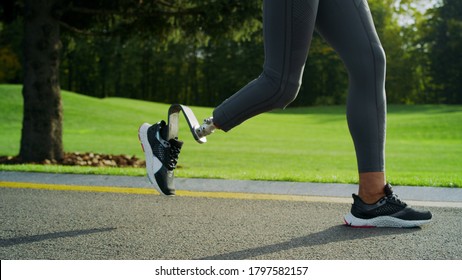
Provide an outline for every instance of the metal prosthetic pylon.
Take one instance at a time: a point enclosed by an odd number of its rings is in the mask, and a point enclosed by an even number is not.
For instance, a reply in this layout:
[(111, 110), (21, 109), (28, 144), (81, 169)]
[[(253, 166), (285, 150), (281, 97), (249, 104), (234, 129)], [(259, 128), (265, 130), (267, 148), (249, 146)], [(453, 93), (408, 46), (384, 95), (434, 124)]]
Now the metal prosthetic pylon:
[(207, 142), (206, 137), (200, 137), (196, 134), (196, 130), (200, 125), (197, 119), (192, 110), (188, 107), (184, 105), (178, 104), (172, 104), (168, 111), (168, 140), (178, 137), (179, 123), (179, 114), (181, 110), (185, 118), (192, 134), (194, 139), (199, 143), (202, 144)]

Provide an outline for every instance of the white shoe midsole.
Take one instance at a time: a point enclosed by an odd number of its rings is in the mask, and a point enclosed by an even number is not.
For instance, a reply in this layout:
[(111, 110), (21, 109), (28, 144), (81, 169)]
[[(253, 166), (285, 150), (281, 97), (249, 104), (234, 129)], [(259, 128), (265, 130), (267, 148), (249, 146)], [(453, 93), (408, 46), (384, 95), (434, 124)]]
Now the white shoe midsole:
[(147, 133), (148, 130), (151, 125), (147, 123), (144, 123), (139, 129), (139, 138), (144, 150), (146, 162), (146, 168), (148, 177), (151, 183), (156, 185), (156, 183), (154, 175), (160, 170), (162, 166), (162, 162), (156, 157), (153, 154), (153, 152), (149, 143)]
[(375, 218), (367, 219), (362, 219), (356, 217), (349, 212), (344, 218), (346, 224), (355, 227), (416, 227), (427, 223), (432, 220), (404, 220), (397, 218), (389, 216), (380, 216)]

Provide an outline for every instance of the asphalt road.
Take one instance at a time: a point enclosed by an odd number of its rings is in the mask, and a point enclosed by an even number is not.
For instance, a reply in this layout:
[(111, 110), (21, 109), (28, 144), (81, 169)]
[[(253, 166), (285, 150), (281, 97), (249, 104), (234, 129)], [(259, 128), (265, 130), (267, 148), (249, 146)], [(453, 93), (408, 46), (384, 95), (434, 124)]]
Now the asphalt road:
[[(50, 174), (34, 175), (43, 177), (42, 185), (31, 185), (30, 182), (41, 181), (36, 177), (30, 179), (28, 174), (0, 172), (0, 259), (89, 259), (190, 259), (296, 259), (300, 260), (369, 259), (462, 259), (462, 210), (457, 203), (446, 207), (418, 206), (433, 211), (434, 220), (421, 228), (407, 229), (355, 229), (343, 225), (343, 215), (349, 211), (350, 204), (345, 199), (324, 199), (325, 195), (313, 200), (313, 195), (297, 195), (298, 199), (293, 196), (275, 195), (269, 197), (262, 195), (220, 195), (215, 192), (187, 191), (176, 197), (165, 197), (142, 191), (146, 186), (117, 186), (103, 190), (58, 189), (50, 190), (45, 187), (59, 183), (73, 185), (72, 180)], [(103, 186), (116, 185), (103, 176), (98, 179)], [(461, 194), (461, 190), (449, 190), (453, 197)], [(7, 184), (12, 181), (24, 182), (14, 186)], [(264, 187), (265, 182), (254, 182), (260, 188)], [(116, 192), (131, 188), (134, 192)], [(82, 176), (77, 182), (86, 183)], [(118, 183), (123, 182), (122, 178), (116, 178)], [(267, 182), (273, 188), (275, 183)], [(88, 177), (90, 181), (98, 177)]]

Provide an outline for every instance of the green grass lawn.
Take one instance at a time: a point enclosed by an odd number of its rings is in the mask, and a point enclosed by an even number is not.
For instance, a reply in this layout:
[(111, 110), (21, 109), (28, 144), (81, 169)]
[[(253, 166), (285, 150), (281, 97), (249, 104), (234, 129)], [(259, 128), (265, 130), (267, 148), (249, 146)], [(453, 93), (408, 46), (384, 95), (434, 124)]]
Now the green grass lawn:
[[(208, 143), (202, 145), (195, 143), (183, 118), (180, 122), (180, 139), (185, 141), (176, 173), (176, 177), (190, 177), (238, 179), (357, 183), (356, 163), (353, 145), (346, 123), (344, 106), (325, 107), (293, 108), (267, 113), (256, 117), (227, 133), (219, 131), (208, 137)], [(392, 184), (403, 185), (443, 186), (462, 187), (462, 106), (432, 105), (405, 106), (401, 105), (390, 105), (388, 109), (387, 154), (387, 177)], [(63, 91), (64, 121), (64, 151), (72, 151), (135, 155), (144, 158), (137, 136), (138, 126), (144, 122), (153, 122), (167, 118), (168, 104), (163, 104), (119, 98), (98, 99)], [(19, 150), (22, 110), (21, 87), (16, 85), (0, 85), (0, 155), (16, 155)], [(145, 170), (136, 168), (103, 168), (27, 165), (9, 166), (0, 164), (0, 170), (17, 170), (82, 173), (145, 175)], [(199, 120), (211, 115), (213, 108), (192, 107)]]

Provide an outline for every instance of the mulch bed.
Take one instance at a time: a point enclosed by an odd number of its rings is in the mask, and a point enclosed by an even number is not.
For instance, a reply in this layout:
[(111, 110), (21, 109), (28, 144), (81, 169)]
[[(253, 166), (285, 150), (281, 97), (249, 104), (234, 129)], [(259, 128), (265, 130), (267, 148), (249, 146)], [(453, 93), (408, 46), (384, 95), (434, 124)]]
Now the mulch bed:
[[(65, 153), (63, 159), (58, 161), (54, 160), (45, 160), (42, 162), (32, 162), (32, 164), (53, 165), (82, 166), (107, 167), (145, 167), (145, 160), (140, 159), (135, 156), (123, 155), (112, 155), (93, 153), (84, 153), (75, 152), (71, 153)], [(26, 162), (22, 161), (20, 157), (16, 156), (0, 156), (0, 164), (24, 164), (26, 163), (31, 164), (31, 162)]]

